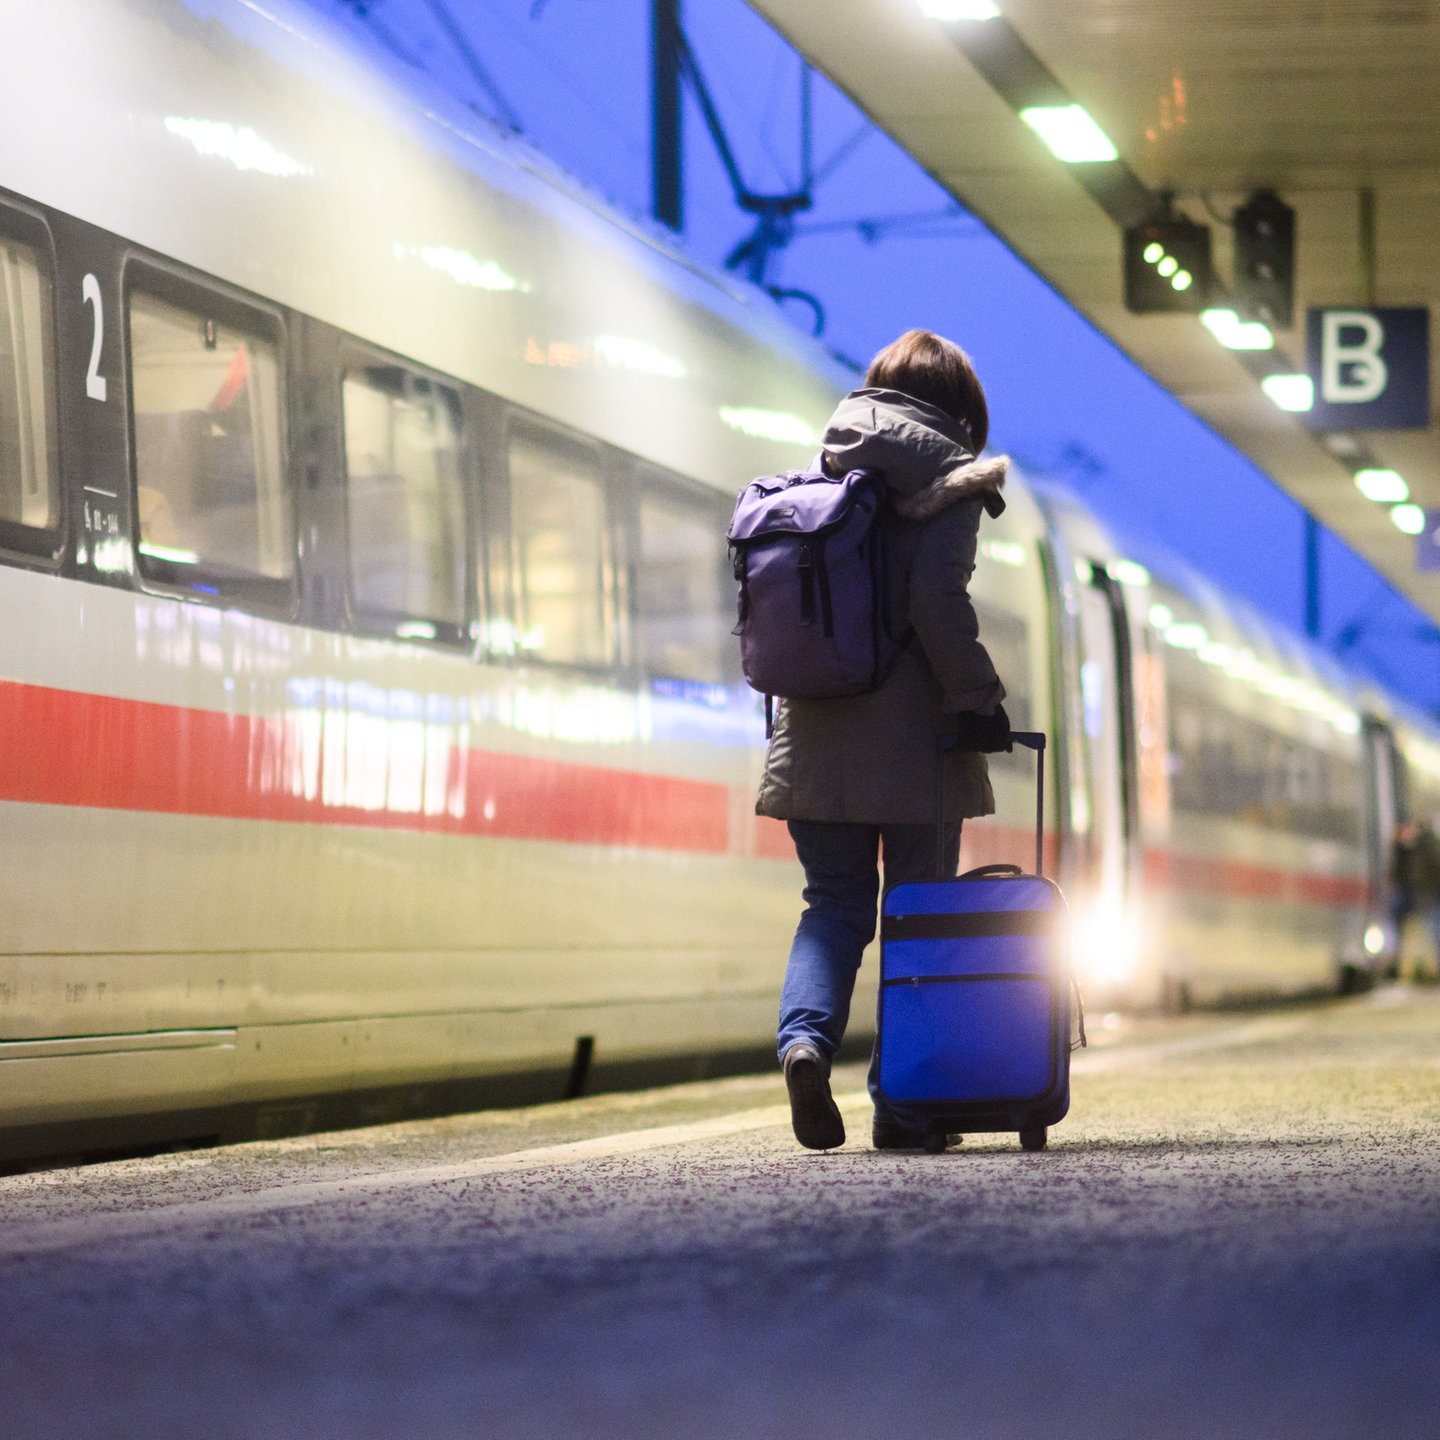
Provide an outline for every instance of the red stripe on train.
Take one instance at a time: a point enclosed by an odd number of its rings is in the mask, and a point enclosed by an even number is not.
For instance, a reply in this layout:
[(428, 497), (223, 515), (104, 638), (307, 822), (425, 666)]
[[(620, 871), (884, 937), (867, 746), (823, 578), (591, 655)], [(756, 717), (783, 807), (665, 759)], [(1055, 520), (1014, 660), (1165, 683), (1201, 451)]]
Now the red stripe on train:
[[(0, 800), (106, 809), (394, 829), (722, 854), (730, 848), (730, 793), (720, 784), (463, 747), (450, 726), (387, 721), (344, 710), (297, 709), (280, 717), (263, 720), (0, 680)], [(1145, 884), (1152, 889), (1346, 907), (1366, 904), (1369, 889), (1362, 878), (1292, 871), (1245, 862), (1151, 850), (1145, 853)], [(1033, 833), (986, 820), (967, 825), (961, 868), (1002, 861), (1033, 864)], [(759, 858), (793, 860), (794, 848), (783, 823), (756, 817), (747, 848)], [(1057, 860), (1053, 837), (1046, 836), (1046, 868), (1052, 874)], [(398, 733), (409, 733), (409, 745), (394, 744)]]
[(336, 824), (725, 854), (729, 838), (729, 791), (718, 784), (461, 747), (448, 726), (426, 727), (416, 720), (399, 747), (394, 738), (403, 727), (346, 712), (297, 711), (274, 719), (261, 719), (0, 681), (0, 799), (31, 803), (246, 819)]
[(1146, 888), (1338, 907), (1365, 907), (1370, 901), (1370, 888), (1365, 878), (1296, 871), (1225, 858), (1185, 855), (1167, 851), (1147, 850), (1143, 858)]

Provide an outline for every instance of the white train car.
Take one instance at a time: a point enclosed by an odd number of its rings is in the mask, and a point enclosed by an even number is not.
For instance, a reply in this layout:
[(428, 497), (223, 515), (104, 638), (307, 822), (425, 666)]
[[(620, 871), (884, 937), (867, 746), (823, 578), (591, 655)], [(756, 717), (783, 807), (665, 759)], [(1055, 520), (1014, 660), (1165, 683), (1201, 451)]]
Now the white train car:
[(733, 659), (721, 537), (738, 479), (804, 457), (847, 375), (792, 335), (770, 306), (606, 218), (526, 152), (416, 107), (328, 44), (309, 13), (67, 0), (14, 15), (0, 63), (0, 337), (4, 565), (0, 567), (0, 787), (6, 902), (0, 912), (0, 1109), (11, 1149), (49, 1143), (56, 1127), (100, 1117), (75, 1143), (123, 1138), (115, 1117), (169, 1116), (162, 1128), (230, 1132), (231, 1114), (258, 1106), (261, 1132), (325, 1119), (314, 1097), (377, 1093), (376, 1113), (435, 1103), (446, 1085), (542, 1077), (552, 1093), (590, 1052), (616, 1076), (630, 1060), (761, 1050), (797, 891), (775, 831), (752, 816), (758, 721)]
[[(415, 103), (308, 10), (232, 0), (53, 0), (9, 15), (0, 79), (0, 911), (0, 1157), (192, 1137), (257, 1135), (566, 1091), (662, 1073), (701, 1074), (766, 1055), (800, 881), (784, 830), (752, 815), (764, 724), (737, 672), (722, 534), (735, 489), (752, 475), (803, 462), (849, 373), (783, 325), (765, 298), (698, 269), (657, 235), (614, 218), (524, 148), (477, 129), (472, 116)], [(1147, 579), (1093, 523), (1015, 483), (1006, 516), (986, 530), (972, 592), (1016, 722), (1054, 734), (1050, 859), (1075, 900), (1082, 977), (1109, 997), (1173, 1002), (1317, 985), (1370, 964), (1354, 947), (1378, 901), (1375, 748), (1347, 690), (1214, 601)], [(966, 828), (967, 863), (1028, 856), (1034, 762), (1023, 754), (995, 758), (998, 816)], [(1231, 759), (1224, 811), (1203, 777)]]
[(1391, 731), (1364, 706), (1360, 687), (1330, 662), (1171, 559), (1127, 552), (1068, 496), (1047, 494), (1060, 564), (1075, 579), (1065, 607), (1074, 614), (1069, 760), (1068, 870), (1078, 894), (1077, 961), (1095, 999), (1164, 1004), (1168, 1008), (1366, 984), (1380, 972), (1392, 948), (1386, 920), (1385, 853), (1397, 819)]

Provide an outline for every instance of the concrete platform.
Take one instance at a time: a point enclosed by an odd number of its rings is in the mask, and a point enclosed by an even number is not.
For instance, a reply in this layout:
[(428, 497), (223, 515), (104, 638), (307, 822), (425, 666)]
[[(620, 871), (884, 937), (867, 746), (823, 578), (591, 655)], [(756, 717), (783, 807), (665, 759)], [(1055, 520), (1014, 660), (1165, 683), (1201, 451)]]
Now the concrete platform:
[(775, 1075), (0, 1179), (0, 1435), (20, 1437), (473, 1437), (477, 1436), (718, 1437), (1262, 1437), (1267, 1440), (1433, 1436), (1440, 1422), (1440, 990), (1395, 987), (1359, 999), (1273, 1012), (1141, 1022), (1097, 1018), (1094, 1048), (1076, 1063), (1073, 1111), (1043, 1154), (1024, 1154), (1013, 1137), (980, 1137), (941, 1157), (871, 1152), (860, 1071), (836, 1074), (853, 1138), (842, 1151), (818, 1156), (795, 1147)]

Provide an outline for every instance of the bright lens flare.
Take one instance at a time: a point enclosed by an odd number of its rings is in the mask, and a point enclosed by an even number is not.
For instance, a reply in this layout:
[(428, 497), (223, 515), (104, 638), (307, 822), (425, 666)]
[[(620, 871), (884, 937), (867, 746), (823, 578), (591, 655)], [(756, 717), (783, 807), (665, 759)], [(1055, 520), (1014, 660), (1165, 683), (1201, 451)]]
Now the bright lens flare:
[(1102, 892), (1090, 905), (1077, 905), (1072, 924), (1076, 966), (1082, 984), (1091, 983), (1099, 986), (1120, 984), (1132, 979), (1140, 959), (1140, 937), (1138, 922), (1127, 910), (1119, 896)]

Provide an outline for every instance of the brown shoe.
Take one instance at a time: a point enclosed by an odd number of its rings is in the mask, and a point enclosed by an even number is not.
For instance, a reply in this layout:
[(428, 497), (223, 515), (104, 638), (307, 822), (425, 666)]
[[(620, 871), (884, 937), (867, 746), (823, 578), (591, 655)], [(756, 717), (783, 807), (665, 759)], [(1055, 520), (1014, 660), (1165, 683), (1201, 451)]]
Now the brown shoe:
[(791, 1045), (786, 1051), (782, 1064), (791, 1106), (792, 1126), (796, 1139), (801, 1145), (814, 1150), (830, 1150), (844, 1145), (846, 1134), (843, 1120), (831, 1094), (827, 1064), (816, 1048), (802, 1042)]

